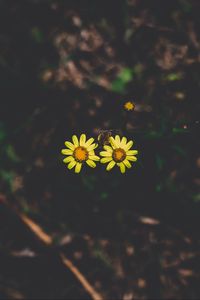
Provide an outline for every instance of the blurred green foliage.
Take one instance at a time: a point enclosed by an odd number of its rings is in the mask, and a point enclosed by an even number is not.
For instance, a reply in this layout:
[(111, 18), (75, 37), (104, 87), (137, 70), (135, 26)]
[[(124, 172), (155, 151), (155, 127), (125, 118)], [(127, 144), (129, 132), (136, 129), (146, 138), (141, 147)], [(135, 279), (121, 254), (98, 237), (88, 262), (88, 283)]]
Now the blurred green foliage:
[(33, 38), (35, 42), (39, 43), (39, 44), (43, 42), (44, 38), (44, 36), (40, 29), (37, 27), (33, 27), (31, 31), (31, 35)]
[(126, 88), (128, 83), (132, 81), (134, 73), (130, 68), (124, 68), (117, 76), (115, 80), (112, 83), (112, 91), (117, 92), (115, 93), (120, 93), (122, 94), (126, 92)]

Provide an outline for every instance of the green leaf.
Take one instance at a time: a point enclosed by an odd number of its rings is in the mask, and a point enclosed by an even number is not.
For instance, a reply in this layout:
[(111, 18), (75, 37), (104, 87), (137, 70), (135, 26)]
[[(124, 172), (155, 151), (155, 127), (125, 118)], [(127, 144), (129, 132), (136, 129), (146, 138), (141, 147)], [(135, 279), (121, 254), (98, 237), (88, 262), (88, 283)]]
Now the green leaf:
[(100, 245), (96, 245), (96, 246), (93, 250), (93, 254), (96, 259), (98, 259), (104, 263), (104, 265), (108, 267), (109, 268), (113, 267), (112, 266), (111, 262), (109, 258), (99, 246)]
[(118, 75), (114, 81), (112, 82), (112, 86), (111, 90), (115, 92), (122, 93), (124, 92), (128, 83), (132, 80), (133, 76), (133, 70), (129, 68), (124, 68)]
[(41, 31), (38, 27), (33, 27), (31, 31), (31, 35), (33, 38), (37, 43), (42, 43), (44, 39), (43, 33)]
[(171, 81), (176, 81), (182, 79), (183, 75), (180, 73), (171, 73), (166, 76), (166, 80)]
[(177, 153), (178, 154), (183, 157), (187, 157), (185, 156), (187, 155), (185, 150), (178, 145), (173, 145), (172, 147)]
[(19, 162), (20, 160), (15, 151), (15, 150), (11, 144), (7, 144), (9, 145), (6, 145), (6, 153), (9, 159), (14, 162)]
[(120, 93), (122, 93), (126, 90), (125, 89), (126, 84), (124, 84), (119, 78), (115, 80), (114, 80), (112, 84), (112, 91)]
[(178, 128), (174, 127), (172, 130), (173, 133), (175, 134), (180, 133), (184, 133), (188, 132), (188, 130), (184, 128)]
[(133, 77), (133, 71), (129, 68), (125, 68), (119, 73), (118, 78), (121, 79), (122, 82), (127, 83), (131, 81)]
[(15, 173), (12, 171), (0, 170), (0, 177), (7, 182), (10, 187), (11, 187), (13, 181), (15, 176)]

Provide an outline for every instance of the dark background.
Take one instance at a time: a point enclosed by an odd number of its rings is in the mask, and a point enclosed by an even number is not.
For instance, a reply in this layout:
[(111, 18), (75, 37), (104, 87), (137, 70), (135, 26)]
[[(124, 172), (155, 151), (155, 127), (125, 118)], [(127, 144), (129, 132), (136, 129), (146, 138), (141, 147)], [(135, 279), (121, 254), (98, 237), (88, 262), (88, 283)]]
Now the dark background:
[[(200, 2), (196, 0), (173, 0), (168, 1), (144, 0), (91, 1), (21, 0), (0, 0), (0, 210), (0, 299), (15, 299), (89, 299), (88, 294), (70, 272), (64, 269), (57, 257), (56, 251), (62, 249), (90, 282), (106, 299), (199, 299), (200, 260), (199, 255), (200, 195), (199, 191), (200, 179), (200, 119), (199, 88), (200, 42), (199, 38), (200, 22)], [(70, 140), (72, 135), (85, 133), (96, 138), (100, 129), (110, 129), (118, 131), (134, 141), (134, 148), (139, 150), (138, 160), (123, 176), (116, 167), (110, 172), (105, 172), (105, 165), (99, 165), (95, 170), (85, 167), (78, 176), (61, 162), (64, 157), (60, 153), (65, 140)], [(42, 246), (19, 220), (15, 209), (26, 214), (54, 237), (54, 248), (49, 250)], [(123, 109), (125, 101), (133, 101), (136, 106), (134, 111), (127, 112)]]

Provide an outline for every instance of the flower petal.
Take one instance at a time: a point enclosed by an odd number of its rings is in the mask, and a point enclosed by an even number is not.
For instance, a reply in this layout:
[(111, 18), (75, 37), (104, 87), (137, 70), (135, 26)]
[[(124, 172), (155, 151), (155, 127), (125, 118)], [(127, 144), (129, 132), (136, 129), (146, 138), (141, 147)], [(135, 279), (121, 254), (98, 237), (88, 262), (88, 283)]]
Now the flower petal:
[(131, 166), (130, 162), (126, 159), (123, 161), (124, 165), (128, 168), (131, 168)]
[(99, 161), (100, 159), (101, 158), (96, 155), (89, 155), (89, 159), (96, 161)]
[(64, 164), (65, 163), (68, 163), (72, 161), (74, 161), (74, 157), (73, 156), (69, 156), (63, 159)]
[(133, 156), (128, 156), (125, 158), (131, 161), (137, 161), (137, 157)]
[(120, 143), (120, 139), (119, 135), (116, 135), (115, 138), (115, 143), (117, 147), (119, 147), (121, 142)]
[(138, 153), (138, 151), (136, 150), (130, 150), (126, 152), (126, 155), (137, 155)]
[(110, 136), (109, 141), (113, 149), (117, 148), (116, 142), (114, 138), (112, 136), (111, 138)]
[(131, 139), (125, 146), (124, 148), (126, 151), (130, 149), (133, 145), (133, 141)]
[(125, 173), (126, 168), (125, 167), (124, 163), (122, 162), (118, 164), (120, 168), (121, 173)]
[(62, 149), (61, 152), (62, 154), (67, 155), (72, 155), (73, 153), (73, 151), (68, 149)]
[(113, 150), (111, 146), (105, 145), (104, 144), (104, 149), (109, 152), (113, 152)]
[(78, 147), (79, 146), (79, 142), (77, 137), (78, 136), (74, 135), (72, 136), (72, 140), (75, 146)]
[(95, 152), (96, 151), (92, 150), (87, 152), (89, 152), (89, 155), (94, 156), (95, 156)]
[(102, 163), (106, 163), (111, 161), (112, 159), (112, 157), (105, 157), (101, 159), (100, 162)]
[(75, 169), (75, 173), (80, 173), (82, 165), (82, 163), (77, 162), (76, 165)]
[(90, 138), (85, 144), (85, 147), (87, 147), (91, 145), (94, 141), (94, 138)]
[(111, 157), (112, 155), (112, 153), (110, 152), (105, 151), (101, 151), (100, 154), (102, 156), (107, 157)]
[(86, 139), (86, 135), (85, 134), (81, 134), (80, 139), (80, 146), (85, 146)]
[(94, 168), (96, 167), (96, 164), (93, 160), (89, 159), (85, 162), (91, 167)]
[(87, 147), (87, 151), (91, 151), (98, 147), (98, 144), (94, 144), (96, 143), (92, 144), (91, 145)]
[(127, 138), (126, 137), (122, 137), (121, 144), (122, 145), (127, 143)]
[(112, 160), (112, 162), (111, 160), (107, 166), (106, 170), (109, 171), (115, 166), (116, 162)]
[(73, 161), (71, 161), (68, 165), (68, 169), (72, 169), (77, 163), (75, 160)]
[(65, 141), (65, 146), (71, 150), (74, 150), (75, 149), (75, 145), (68, 141)]

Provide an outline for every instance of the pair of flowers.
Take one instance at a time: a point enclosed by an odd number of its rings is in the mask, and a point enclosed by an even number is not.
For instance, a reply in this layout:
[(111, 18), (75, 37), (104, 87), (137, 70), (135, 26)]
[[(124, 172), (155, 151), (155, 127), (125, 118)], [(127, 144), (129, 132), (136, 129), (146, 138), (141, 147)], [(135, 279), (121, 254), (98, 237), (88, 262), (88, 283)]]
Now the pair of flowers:
[(120, 168), (121, 173), (125, 173), (126, 167), (131, 168), (131, 162), (134, 162), (138, 159), (134, 156), (139, 152), (136, 150), (132, 150), (133, 142), (132, 140), (128, 141), (126, 137), (122, 137), (121, 140), (119, 135), (109, 137), (108, 141), (110, 145), (103, 145), (104, 151), (100, 151), (99, 156), (95, 154), (95, 150), (98, 146), (98, 144), (94, 142), (94, 138), (90, 138), (87, 140), (85, 134), (81, 134), (80, 139), (75, 135), (72, 136), (72, 142), (66, 141), (65, 144), (66, 148), (61, 150), (61, 153), (67, 157), (63, 159), (64, 163), (68, 164), (68, 169), (71, 169), (75, 167), (75, 173), (79, 173), (81, 170), (83, 164), (85, 163), (92, 168), (96, 168), (96, 161), (100, 161), (102, 163), (108, 163), (106, 170), (109, 171), (116, 165)]

